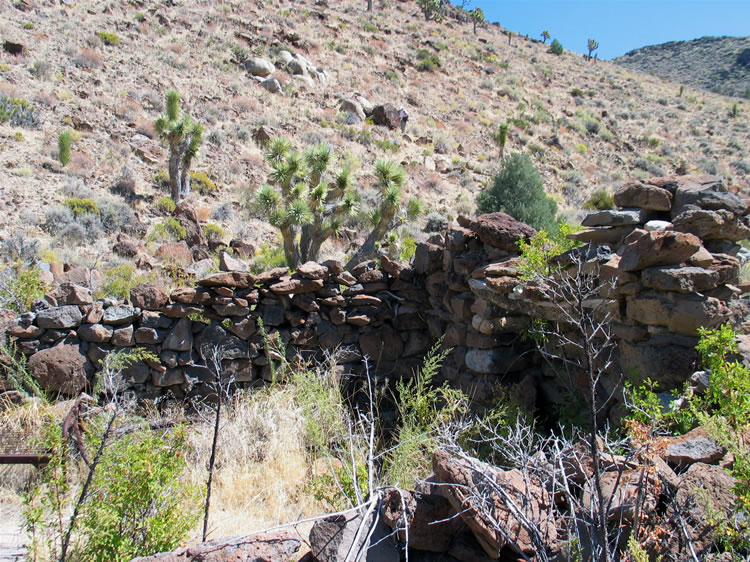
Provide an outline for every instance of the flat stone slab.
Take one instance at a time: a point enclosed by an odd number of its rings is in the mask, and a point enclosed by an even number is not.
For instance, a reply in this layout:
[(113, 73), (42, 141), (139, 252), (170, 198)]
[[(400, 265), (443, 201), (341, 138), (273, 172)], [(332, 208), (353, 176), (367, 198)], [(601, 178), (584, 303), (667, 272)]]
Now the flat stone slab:
[(619, 210), (604, 210), (593, 212), (587, 215), (581, 223), (583, 227), (614, 226), (637, 225), (645, 223), (649, 214), (645, 210), (641, 209), (623, 209)]

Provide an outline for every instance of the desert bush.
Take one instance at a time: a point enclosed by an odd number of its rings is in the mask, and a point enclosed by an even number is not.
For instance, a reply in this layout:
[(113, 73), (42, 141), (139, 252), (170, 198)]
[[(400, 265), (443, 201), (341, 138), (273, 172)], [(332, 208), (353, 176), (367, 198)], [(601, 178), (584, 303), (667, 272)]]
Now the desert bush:
[(154, 225), (147, 238), (147, 242), (159, 242), (171, 240), (181, 240), (185, 238), (187, 234), (186, 228), (174, 217), (167, 217), (162, 221)]
[(260, 246), (256, 252), (251, 268), (253, 273), (260, 273), (276, 267), (282, 267), (287, 265), (283, 247), (280, 244), (275, 246), (264, 242)]
[(137, 219), (134, 212), (131, 207), (122, 201), (112, 197), (96, 198), (95, 203), (99, 210), (99, 219), (104, 230), (108, 233), (114, 233), (122, 231), (131, 231), (135, 229), (137, 225)]
[(205, 172), (198, 172), (190, 171), (189, 173), (192, 181), (197, 191), (203, 195), (211, 195), (218, 191), (218, 188)]
[(149, 282), (156, 281), (157, 277), (155, 273), (144, 274), (139, 272), (133, 263), (126, 262), (121, 264), (111, 266), (103, 271), (104, 278), (102, 283), (95, 293), (95, 298), (116, 297), (122, 299), (129, 299), (131, 289), (139, 284)]
[(100, 31), (96, 33), (96, 34), (102, 42), (106, 45), (111, 46), (115, 46), (120, 45), (120, 40), (117, 34), (110, 32)]
[(72, 141), (72, 134), (68, 131), (64, 131), (59, 134), (58, 139), (58, 157), (61, 164), (65, 166), (69, 163), (70, 159), (70, 152)]
[(568, 239), (567, 235), (581, 229), (567, 223), (561, 223), (553, 234), (543, 229), (538, 231), (529, 241), (520, 240), (518, 244), (521, 255), (521, 262), (519, 269), (522, 278), (530, 280), (538, 276), (549, 276), (553, 269), (550, 263), (550, 259), (581, 245), (581, 243)]
[(0, 241), (0, 256), (8, 262), (13, 263), (17, 262), (25, 265), (34, 263), (39, 255), (39, 248), (40, 244), (38, 240), (34, 238), (28, 238), (22, 234), (18, 234), (14, 236), (10, 236), (4, 240)]
[(425, 223), (423, 229), (424, 232), (428, 233), (445, 232), (449, 225), (449, 221), (441, 214), (435, 211), (433, 211), (425, 216)]
[(584, 204), (584, 209), (589, 210), (609, 210), (615, 208), (613, 197), (608, 190), (601, 188), (594, 192)]
[(48, 289), (47, 285), (41, 278), (41, 270), (37, 265), (29, 266), (17, 261), (15, 264), (5, 266), (0, 272), (0, 307), (5, 308), (21, 313), (30, 310), (32, 303), (38, 299), (43, 297)]
[(416, 57), (418, 62), (417, 65), (417, 69), (421, 71), (428, 71), (430, 72), (435, 70), (441, 66), (441, 62), (438, 55), (426, 49), (421, 49), (417, 51)]
[(211, 216), (213, 220), (222, 221), (227, 221), (233, 217), (234, 211), (232, 204), (228, 203), (224, 203), (216, 207), (213, 211)]
[(477, 210), (479, 214), (501, 211), (505, 212), (517, 219), (528, 224), (537, 229), (543, 229), (553, 233), (558, 232), (557, 203), (545, 193), (541, 176), (528, 156), (514, 152), (508, 159), (504, 160), (500, 173), (495, 177), (493, 185), (479, 194), (477, 198)]
[(161, 197), (156, 201), (155, 205), (158, 211), (162, 214), (167, 215), (172, 213), (176, 210), (176, 205), (173, 200), (169, 197)]
[(554, 54), (558, 56), (562, 55), (564, 51), (562, 44), (556, 39), (554, 39), (551, 44), (548, 50), (548, 52)]
[(100, 211), (94, 200), (83, 198), (69, 198), (64, 201), (63, 204), (70, 209), (74, 217), (78, 217), (81, 215), (88, 213), (99, 215)]
[(30, 102), (20, 98), (15, 98), (0, 94), (0, 122), (6, 122), (11, 126), (17, 126), (27, 128), (38, 128), (40, 124), (38, 116)]
[(203, 230), (206, 237), (210, 242), (219, 242), (226, 236), (226, 232), (219, 226), (215, 224), (209, 223), (204, 226)]

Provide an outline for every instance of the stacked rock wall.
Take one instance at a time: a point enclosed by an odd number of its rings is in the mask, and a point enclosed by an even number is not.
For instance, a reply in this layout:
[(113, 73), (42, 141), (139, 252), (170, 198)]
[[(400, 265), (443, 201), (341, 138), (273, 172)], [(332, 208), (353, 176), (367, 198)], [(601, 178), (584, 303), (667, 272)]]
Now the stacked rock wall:
[[(47, 296), (48, 306), (23, 315), (7, 330), (29, 358), (29, 366), (47, 389), (71, 395), (83, 389), (108, 350), (140, 345), (154, 352), (160, 360), (132, 365), (126, 373), (129, 386), (144, 397), (170, 392), (177, 397), (203, 392), (210, 374), (202, 357), (206, 349), (221, 348), (224, 368), (241, 386), (270, 379), (271, 371), (257, 323), (260, 319), (268, 332), (278, 333), (290, 357), (340, 349), (339, 362), (355, 371), (366, 355), (377, 372), (409, 377), (438, 337), (454, 350), (443, 365), (442, 376), (480, 404), (491, 405), (498, 386), (520, 383), (519, 397), (531, 408), (541, 403), (562, 403), (571, 390), (536, 353), (524, 334), (531, 323), (539, 319), (559, 324), (559, 307), (519, 276), (518, 241), (533, 236), (534, 230), (500, 212), (466, 220), (418, 247), (412, 266), (404, 266), (386, 258), (361, 264), (348, 273), (337, 261), (303, 264), (292, 276), (285, 267), (256, 275), (232, 270), (214, 274), (169, 295), (151, 283), (133, 290), (130, 304), (107, 300), (94, 302), (88, 289), (71, 283), (62, 284)], [(739, 240), (749, 237), (746, 200), (725, 190), (719, 177), (685, 176), (627, 183), (614, 196), (621, 209), (594, 212), (583, 220), (584, 229), (570, 236), (586, 244), (579, 252), (605, 283), (597, 301), (608, 313), (618, 352), (613, 372), (637, 380), (649, 377), (665, 389), (679, 387), (695, 369), (698, 328), (745, 322), (749, 302), (741, 297), (750, 287), (740, 281)], [(232, 260), (221, 261), (225, 270)], [(557, 261), (565, 267), (565, 255)]]

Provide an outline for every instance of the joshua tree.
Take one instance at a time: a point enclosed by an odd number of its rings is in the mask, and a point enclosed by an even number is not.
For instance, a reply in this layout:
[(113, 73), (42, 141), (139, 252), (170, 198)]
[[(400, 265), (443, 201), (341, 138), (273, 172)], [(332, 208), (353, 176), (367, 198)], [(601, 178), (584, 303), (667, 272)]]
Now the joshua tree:
[(367, 11), (370, 12), (372, 11), (373, 7), (373, 0), (367, 0)]
[(512, 31), (508, 31), (507, 33), (508, 37), (509, 45), (511, 45), (512, 39), (514, 35), (514, 32)]
[[(399, 217), (399, 211), (403, 201), (402, 188), (406, 179), (406, 174), (404, 168), (394, 161), (377, 160), (374, 172), (377, 179), (377, 187), (380, 197), (380, 205), (371, 212), (368, 217), (373, 228), (363, 245), (347, 263), (347, 267), (352, 267), (372, 256), (375, 252), (377, 244), (389, 231), (393, 231), (403, 217)], [(411, 199), (407, 205), (405, 219), (410, 220), (416, 219), (423, 209), (417, 200)]]
[(507, 123), (499, 124), (497, 128), (492, 134), (492, 139), (499, 148), (500, 150), (500, 159), (502, 163), (504, 156), (504, 150), (507, 140), (508, 133), (509, 127)]
[(425, 20), (433, 19), (438, 20), (442, 19), (442, 15), (444, 7), (443, 4), (444, 4), (443, 0), (417, 0), (417, 4), (422, 11), (425, 17)]
[(551, 35), (550, 34), (546, 29), (545, 31), (543, 31), (541, 35), (543, 40), (543, 44), (547, 43), (546, 42), (546, 40), (550, 39)]
[[(273, 168), (268, 178), (269, 184), (260, 188), (256, 196), (256, 204), (266, 215), (270, 223), (281, 231), (287, 264), (294, 267), (304, 262), (318, 260), (322, 243), (338, 233), (347, 221), (356, 215), (360, 207), (359, 194), (352, 188), (353, 174), (349, 167), (330, 173), (329, 168), (333, 160), (333, 154), (328, 144), (319, 144), (301, 153), (293, 150), (290, 143), (284, 139), (273, 139), (266, 151), (266, 158)], [(393, 219), (401, 204), (401, 187), (405, 180), (405, 170), (393, 162), (378, 161), (374, 166), (382, 200), (378, 212), (378, 219), (373, 221), (374, 228), (367, 241), (372, 240), (370, 250), (366, 242), (360, 253), (368, 256), (374, 251), (375, 245), (393, 225)]]
[(599, 43), (594, 39), (589, 38), (591, 39), (588, 39), (588, 60), (590, 61), (592, 58), (592, 52), (599, 48)]
[(190, 193), (190, 177), (189, 170), (193, 159), (196, 155), (202, 141), (203, 127), (200, 123), (194, 122), (190, 116), (180, 112), (180, 94), (173, 89), (166, 92), (166, 113), (157, 118), (155, 127), (161, 138), (169, 145), (169, 181), (172, 200), (177, 204)]
[(470, 12), (471, 17), (473, 24), (473, 32), (476, 36), (477, 32), (477, 26), (485, 22), (485, 17), (481, 8), (477, 7)]

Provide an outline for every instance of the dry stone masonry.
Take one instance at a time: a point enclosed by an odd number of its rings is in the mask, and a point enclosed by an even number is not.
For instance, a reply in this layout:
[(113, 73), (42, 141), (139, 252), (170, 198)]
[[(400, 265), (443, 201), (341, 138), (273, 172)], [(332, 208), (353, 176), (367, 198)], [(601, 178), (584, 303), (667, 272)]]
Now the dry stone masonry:
[[(530, 284), (520, 279), (518, 241), (532, 237), (536, 231), (501, 212), (470, 219), (459, 218), (459, 224), (419, 245), (412, 265), (399, 264), (385, 257), (345, 271), (340, 262), (305, 263), (294, 274), (282, 267), (257, 275), (231, 269), (238, 262), (227, 255), (220, 261), (223, 271), (205, 276), (192, 287), (177, 288), (170, 295), (153, 283), (134, 288), (129, 303), (109, 299), (94, 301), (83, 274), (60, 284), (31, 312), (20, 315), (7, 331), (27, 357), (33, 374), (51, 391), (70, 395), (85, 389), (102, 358), (112, 349), (137, 346), (153, 351), (160, 360), (134, 364), (125, 372), (129, 386), (141, 396), (154, 397), (169, 393), (178, 398), (202, 393), (211, 374), (203, 357), (207, 349), (220, 348), (223, 368), (241, 387), (271, 378), (271, 371), (258, 324), (284, 341), (288, 358), (315, 356), (338, 348), (340, 363), (354, 372), (366, 355), (378, 373), (409, 377), (432, 344), (440, 337), (453, 350), (443, 366), (441, 377), (466, 391), (477, 404), (490, 405), (498, 387), (516, 383), (520, 399), (530, 407), (564, 402), (569, 389), (533, 351), (533, 345), (522, 336), (536, 318), (558, 323), (557, 307)], [(608, 313), (618, 350), (616, 369), (632, 380), (653, 379), (665, 390), (681, 386), (695, 370), (698, 327), (713, 328), (727, 321), (742, 326), (748, 314), (747, 300), (741, 298), (750, 286), (740, 281), (741, 247), (736, 243), (750, 236), (747, 201), (725, 189), (721, 179), (713, 176), (683, 176), (629, 182), (614, 194), (619, 209), (593, 212), (583, 220), (584, 229), (570, 236), (586, 245), (579, 252), (607, 283), (599, 296)], [(570, 263), (563, 255), (557, 261), (563, 266)]]

